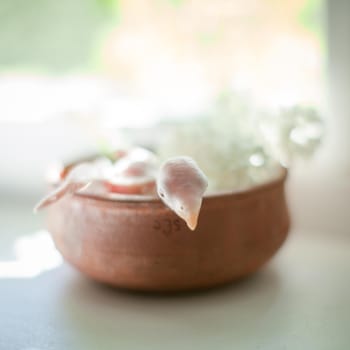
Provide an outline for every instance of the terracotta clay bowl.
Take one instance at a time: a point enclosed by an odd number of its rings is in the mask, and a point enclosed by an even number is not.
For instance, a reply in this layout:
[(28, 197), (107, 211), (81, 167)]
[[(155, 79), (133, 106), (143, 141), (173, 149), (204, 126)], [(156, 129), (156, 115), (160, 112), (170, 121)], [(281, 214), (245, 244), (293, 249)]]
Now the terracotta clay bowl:
[(275, 254), (286, 238), (289, 227), (289, 219), (284, 190), (287, 171), (282, 169), (279, 177), (267, 183), (241, 191), (206, 196), (203, 200), (198, 226), (195, 231), (190, 231), (184, 222), (180, 219), (157, 198), (131, 197), (106, 197), (78, 194), (66, 197), (48, 209), (48, 228), (58, 249), (66, 260), (83, 273), (98, 281), (122, 288), (149, 291), (177, 291), (212, 287), (232, 281), (255, 272)]

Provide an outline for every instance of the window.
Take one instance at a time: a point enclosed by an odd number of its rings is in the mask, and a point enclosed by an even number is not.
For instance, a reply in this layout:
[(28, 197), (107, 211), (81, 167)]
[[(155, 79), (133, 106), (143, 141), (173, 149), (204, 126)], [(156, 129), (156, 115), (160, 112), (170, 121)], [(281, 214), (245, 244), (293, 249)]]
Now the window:
[[(44, 3), (34, 0), (3, 0), (0, 5), (0, 136), (4, 145), (0, 153), (2, 164), (1, 183), (11, 183), (24, 188), (39, 188), (46, 165), (52, 158), (65, 158), (75, 153), (85, 152), (120, 139), (114, 131), (121, 127), (148, 126), (160, 120), (179, 119), (186, 120), (211, 108), (219, 95), (234, 93), (246, 97), (255, 104), (267, 108), (304, 104), (320, 107), (324, 98), (323, 89), (325, 41), (322, 24), (322, 0), (290, 0), (281, 2), (269, 0), (227, 1), (189, 0), (111, 1), (100, 0), (48, 1)], [(22, 157), (24, 147), (31, 157)]]

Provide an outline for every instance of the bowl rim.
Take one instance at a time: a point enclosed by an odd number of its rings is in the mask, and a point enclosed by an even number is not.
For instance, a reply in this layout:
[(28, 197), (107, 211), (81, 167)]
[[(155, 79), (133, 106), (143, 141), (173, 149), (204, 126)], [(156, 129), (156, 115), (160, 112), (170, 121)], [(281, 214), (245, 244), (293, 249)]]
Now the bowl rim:
[[(279, 174), (264, 182), (257, 184), (253, 185), (249, 185), (238, 189), (230, 190), (215, 191), (207, 193), (203, 196), (203, 200), (221, 198), (225, 198), (235, 196), (241, 196), (259, 192), (264, 191), (284, 183), (288, 176), (288, 169), (282, 165), (279, 165)], [(102, 202), (109, 203), (162, 203), (161, 199), (155, 195), (144, 195), (122, 194), (113, 193), (105, 194), (101, 195), (97, 193), (81, 192), (77, 192), (71, 195), (80, 199), (89, 199), (96, 200)]]

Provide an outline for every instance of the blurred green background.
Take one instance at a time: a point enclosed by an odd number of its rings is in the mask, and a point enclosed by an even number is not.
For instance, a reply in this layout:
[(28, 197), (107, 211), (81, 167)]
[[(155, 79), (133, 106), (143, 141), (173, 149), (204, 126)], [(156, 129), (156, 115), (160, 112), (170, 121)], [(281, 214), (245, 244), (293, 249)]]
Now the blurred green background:
[(10, 70), (28, 70), (32, 69), (53, 72), (59, 72), (85, 69), (93, 67), (95, 54), (98, 49), (99, 39), (103, 32), (115, 19), (111, 4), (105, 1), (87, 0), (0, 0), (0, 67), (1, 71)]

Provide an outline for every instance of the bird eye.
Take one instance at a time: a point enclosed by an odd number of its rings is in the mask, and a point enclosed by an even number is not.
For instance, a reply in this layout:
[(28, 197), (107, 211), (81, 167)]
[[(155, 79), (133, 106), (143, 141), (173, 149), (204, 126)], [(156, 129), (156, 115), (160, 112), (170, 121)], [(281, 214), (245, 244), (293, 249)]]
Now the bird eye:
[(184, 210), (184, 207), (182, 206), (180, 206), (180, 210)]
[(164, 193), (160, 193), (160, 195), (163, 199), (164, 197)]

